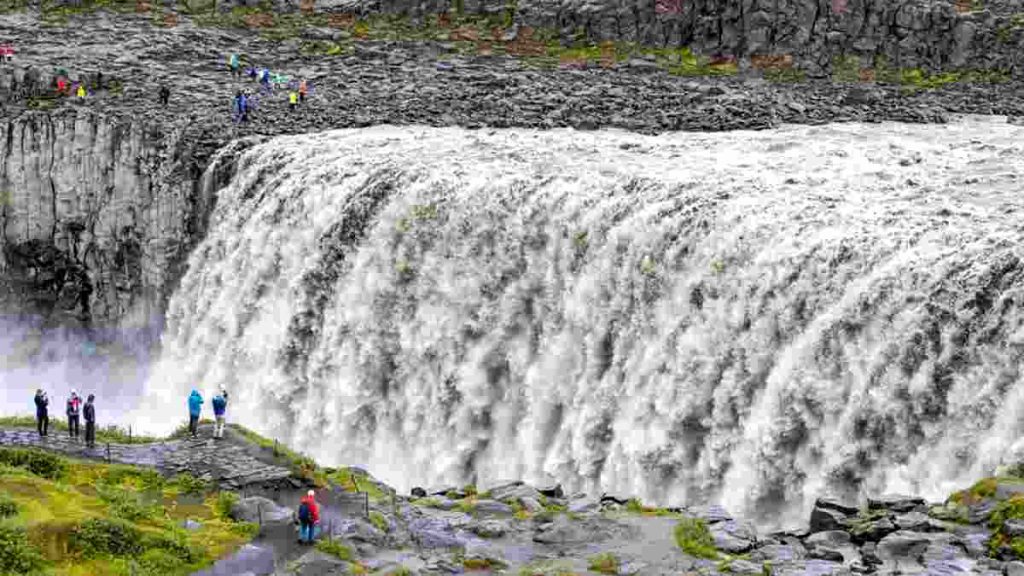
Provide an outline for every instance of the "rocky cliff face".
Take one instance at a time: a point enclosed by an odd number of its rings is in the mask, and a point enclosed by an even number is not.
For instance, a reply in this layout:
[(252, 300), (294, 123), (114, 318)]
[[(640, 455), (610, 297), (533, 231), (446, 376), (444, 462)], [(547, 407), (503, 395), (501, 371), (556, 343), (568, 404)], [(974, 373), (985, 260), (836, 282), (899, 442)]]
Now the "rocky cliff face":
[(200, 182), (200, 168), (187, 147), (182, 131), (153, 129), (139, 121), (123, 120), (74, 109), (58, 114), (28, 113), (0, 125), (0, 191), (4, 191), (0, 214), (0, 303), (6, 311), (39, 313), (60, 322), (117, 320), (140, 313), (140, 320), (159, 314), (191, 244), (200, 234), (210, 195)]
[[(825, 75), (836, 55), (854, 56), (868, 66), (880, 55), (896, 66), (942, 68), (954, 67), (1015, 69), (1018, 74), (1024, 62), (1024, 26), (1011, 15), (1024, 11), (1021, 0), (976, 3), (958, 10), (954, 2), (923, 0), (523, 0), (512, 2), (500, 0), (316, 0), (317, 9), (355, 13), (386, 12), (416, 16), (447, 11), (459, 3), (465, 13), (492, 14), (513, 10), (517, 25), (560, 29), (564, 40), (571, 41), (574, 34), (582, 30), (593, 40), (623, 40), (668, 47), (689, 47), (696, 53), (724, 55), (742, 58), (754, 55), (788, 55), (811, 75)], [(287, 0), (279, 7), (288, 9)]]

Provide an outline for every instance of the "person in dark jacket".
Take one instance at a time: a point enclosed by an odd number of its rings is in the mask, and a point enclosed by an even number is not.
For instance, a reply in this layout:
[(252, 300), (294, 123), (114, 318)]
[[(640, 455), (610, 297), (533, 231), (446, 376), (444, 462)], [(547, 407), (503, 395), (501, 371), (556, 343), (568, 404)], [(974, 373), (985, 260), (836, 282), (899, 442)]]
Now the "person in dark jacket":
[(85, 439), (87, 447), (92, 448), (95, 446), (95, 418), (94, 395), (90, 394), (88, 397), (83, 409), (83, 413), (85, 421)]
[(80, 414), (81, 400), (76, 391), (72, 389), (71, 396), (66, 403), (66, 412), (68, 419), (69, 434), (71, 438), (77, 439), (80, 434)]
[(169, 87), (166, 85), (162, 85), (159, 91), (159, 95), (160, 101), (163, 106), (167, 105), (169, 101), (170, 91)]
[(49, 400), (45, 392), (41, 389), (38, 389), (34, 398), (36, 409), (37, 427), (40, 437), (48, 435), (48, 425), (49, 421), (48, 414), (48, 406)]

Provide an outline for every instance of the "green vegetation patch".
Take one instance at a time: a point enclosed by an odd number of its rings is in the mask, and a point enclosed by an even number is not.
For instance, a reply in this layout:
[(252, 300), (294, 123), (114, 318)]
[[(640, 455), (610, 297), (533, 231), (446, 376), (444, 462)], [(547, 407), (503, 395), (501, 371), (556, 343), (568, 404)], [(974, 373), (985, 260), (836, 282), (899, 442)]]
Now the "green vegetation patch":
[(588, 563), (588, 569), (603, 574), (617, 574), (619, 571), (619, 560), (613, 553), (602, 553), (597, 555), (590, 557)]
[(278, 443), (242, 426), (235, 424), (228, 424), (228, 427), (236, 432), (242, 437), (263, 449), (272, 451), (274, 456), (284, 458), (290, 467), (293, 476), (310, 481), (319, 488), (327, 487), (328, 483), (328, 474), (326, 470), (319, 467), (313, 459)]
[(316, 542), (315, 548), (320, 551), (345, 561), (352, 561), (354, 557), (353, 549), (338, 541), (329, 539), (321, 539)]
[(711, 559), (718, 559), (719, 553), (714, 544), (714, 540), (704, 520), (699, 518), (681, 518), (674, 529), (674, 537), (677, 544), (684, 553), (700, 558)]
[(392, 493), (386, 489), (384, 484), (377, 480), (361, 469), (353, 467), (345, 467), (337, 469), (325, 469), (326, 478), (332, 483), (340, 487), (347, 492), (366, 492), (371, 501), (382, 501), (391, 499)]
[[(5, 509), (0, 525), (0, 573), (28, 573), (35, 569), (39, 573), (73, 576), (186, 575), (204, 567), (250, 540), (256, 534), (253, 525), (232, 522), (216, 507), (227, 496), (213, 492), (207, 497), (179, 496), (194, 489), (194, 481), (185, 479), (185, 487), (178, 483), (184, 478), (166, 480), (151, 469), (76, 461), (40, 451), (2, 449), (0, 453), (3, 463), (0, 470), (0, 507)], [(194, 530), (185, 530), (182, 526), (186, 520), (192, 521)]]

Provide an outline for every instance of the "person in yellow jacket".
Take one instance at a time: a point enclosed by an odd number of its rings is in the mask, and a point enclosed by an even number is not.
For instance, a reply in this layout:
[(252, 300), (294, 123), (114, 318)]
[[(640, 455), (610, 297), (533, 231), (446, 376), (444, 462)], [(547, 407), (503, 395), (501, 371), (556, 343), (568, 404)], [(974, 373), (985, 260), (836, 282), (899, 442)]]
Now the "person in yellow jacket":
[(84, 88), (84, 84), (79, 84), (76, 94), (79, 99), (84, 99), (86, 96), (86, 89)]
[(298, 102), (298, 93), (293, 90), (289, 95), (289, 102), (291, 110), (295, 110), (297, 106)]

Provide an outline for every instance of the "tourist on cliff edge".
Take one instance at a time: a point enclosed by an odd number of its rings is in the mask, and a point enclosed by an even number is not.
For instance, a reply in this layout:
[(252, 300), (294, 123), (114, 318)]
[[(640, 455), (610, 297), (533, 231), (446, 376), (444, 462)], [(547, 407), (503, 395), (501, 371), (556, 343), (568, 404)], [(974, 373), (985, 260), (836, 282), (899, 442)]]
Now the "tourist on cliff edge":
[(85, 421), (85, 441), (88, 448), (95, 448), (95, 418), (94, 395), (90, 394), (88, 397), (83, 409), (83, 413)]
[(194, 438), (198, 437), (198, 424), (201, 412), (203, 401), (202, 397), (197, 390), (193, 389), (188, 399), (189, 417), (189, 431), (192, 437)]
[(215, 418), (214, 438), (223, 438), (223, 435), (225, 423), (225, 416), (228, 394), (225, 390), (221, 390), (221, 392), (213, 398), (211, 402), (213, 407)]
[(297, 515), (300, 525), (300, 532), (299, 543), (303, 543), (312, 544), (315, 534), (315, 529), (320, 520), (319, 512), (319, 508), (315, 500), (315, 494), (313, 490), (309, 490), (306, 495), (300, 500), (300, 504)]
[(72, 389), (71, 395), (66, 404), (66, 413), (68, 418), (69, 436), (77, 440), (80, 434), (80, 412), (81, 400), (76, 391)]
[(48, 415), (48, 405), (49, 401), (45, 392), (41, 389), (37, 389), (34, 399), (36, 410), (37, 426), (38, 432), (41, 437), (48, 435), (48, 424), (49, 420)]

